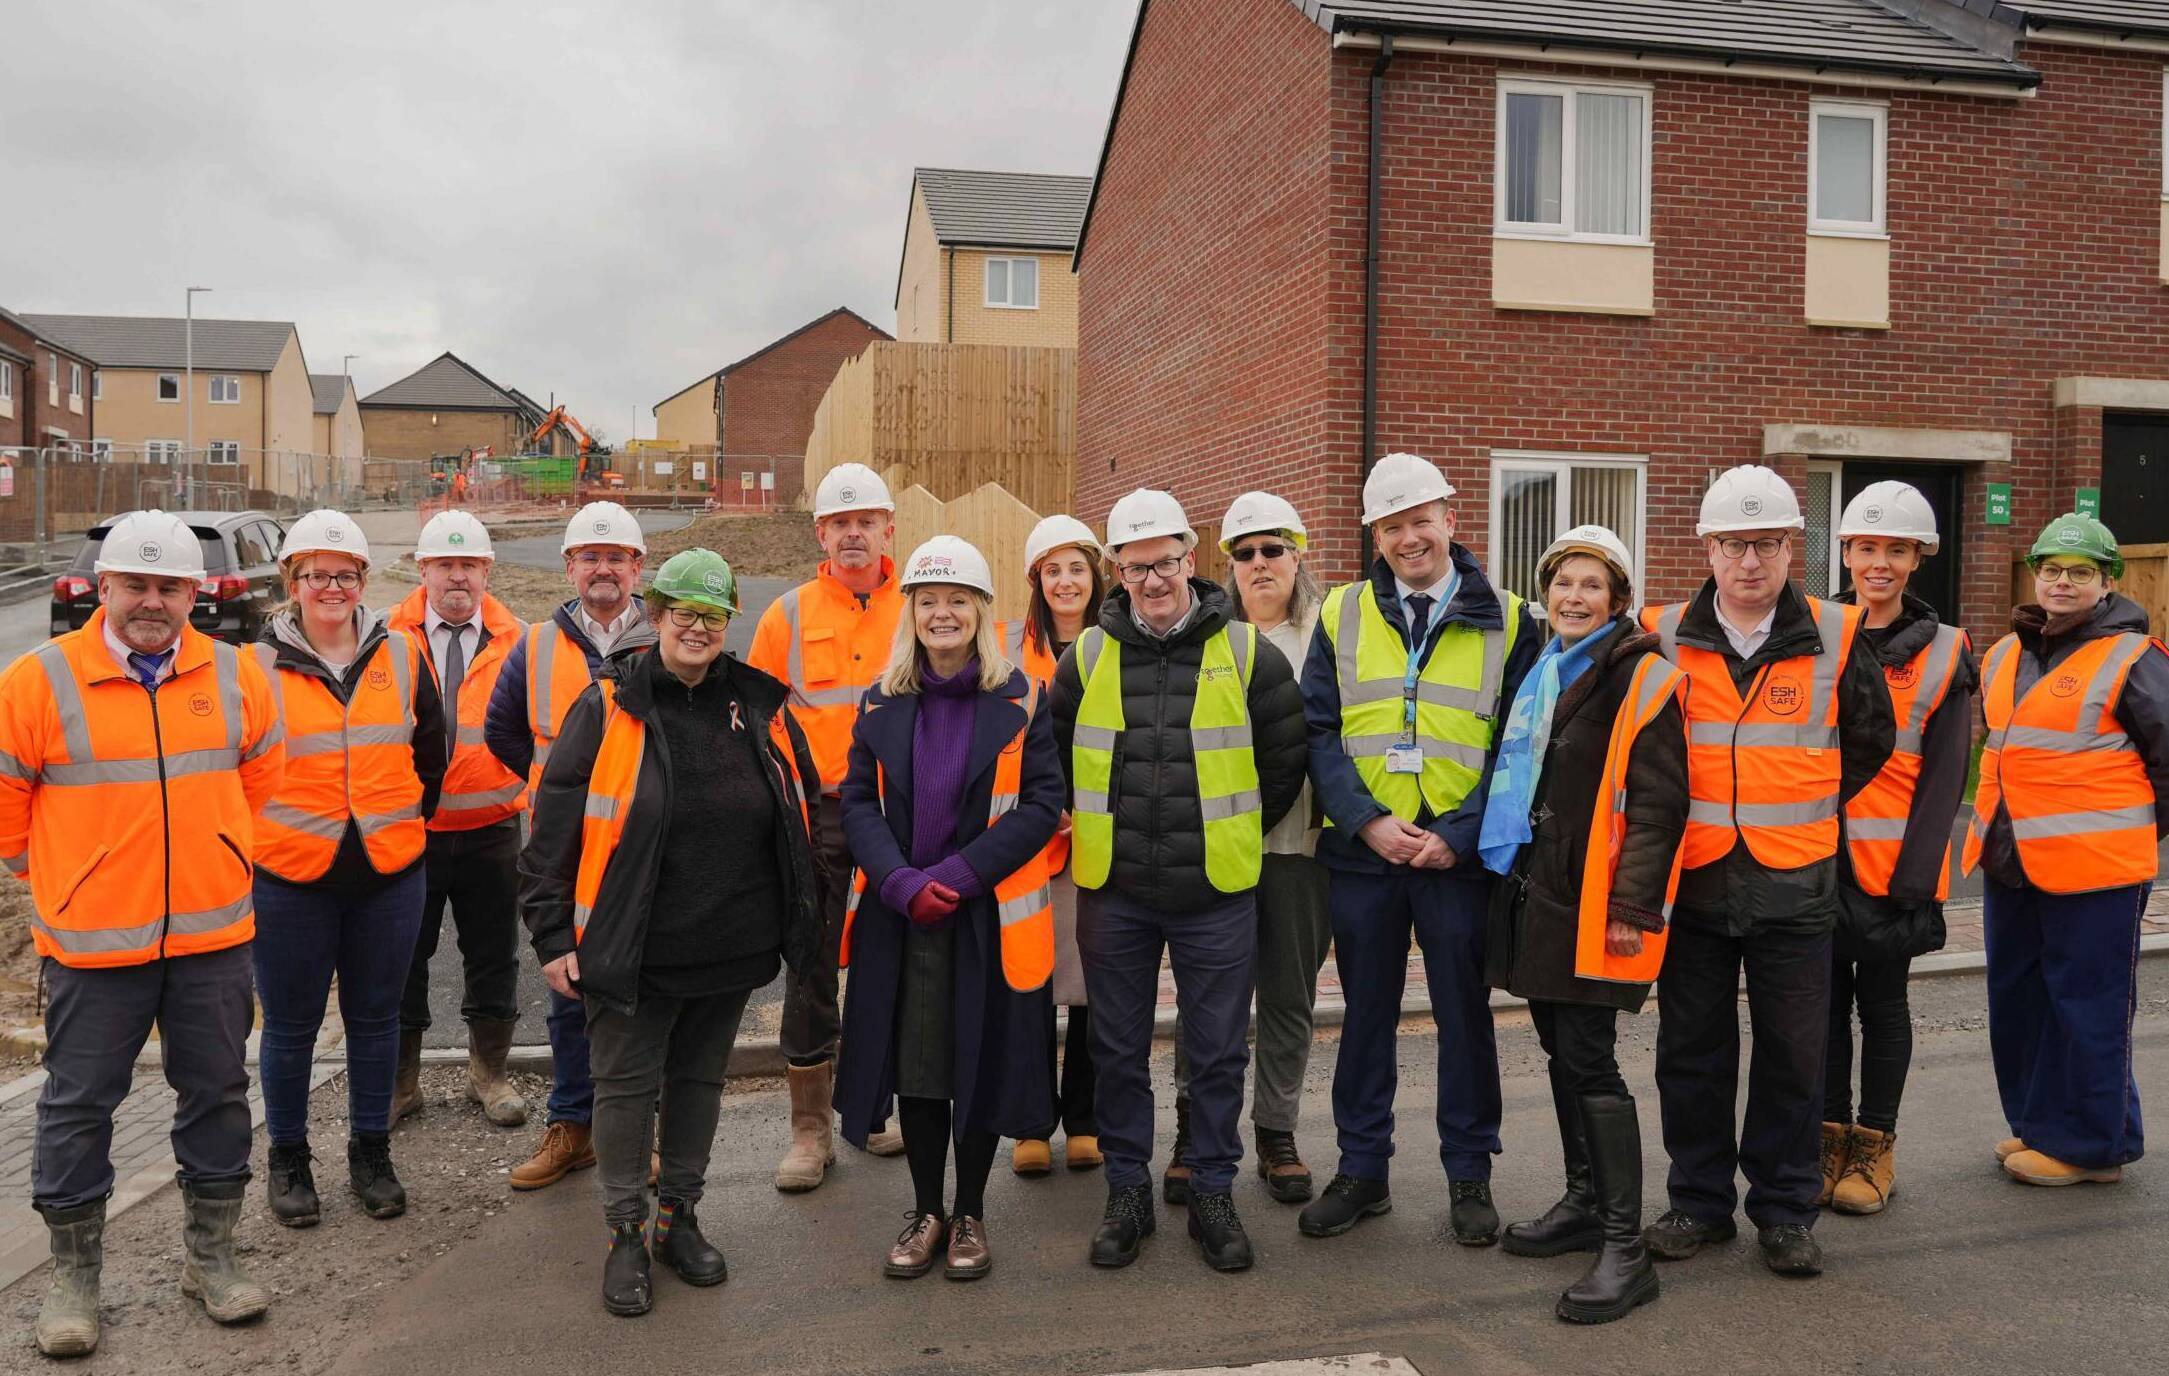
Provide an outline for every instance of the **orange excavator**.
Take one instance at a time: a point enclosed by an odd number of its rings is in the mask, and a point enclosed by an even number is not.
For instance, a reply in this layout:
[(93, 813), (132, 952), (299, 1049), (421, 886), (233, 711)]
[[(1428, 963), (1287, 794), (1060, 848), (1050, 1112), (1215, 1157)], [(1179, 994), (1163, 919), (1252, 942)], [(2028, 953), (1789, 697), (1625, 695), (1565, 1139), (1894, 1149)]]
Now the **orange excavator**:
[(592, 483), (613, 488), (623, 488), (623, 475), (611, 470), (608, 464), (609, 447), (598, 443), (581, 423), (562, 404), (549, 412), (527, 439), (527, 448), (534, 449), (544, 443), (554, 430), (562, 425), (577, 443), (578, 464), (576, 475), (576, 491), (583, 491)]

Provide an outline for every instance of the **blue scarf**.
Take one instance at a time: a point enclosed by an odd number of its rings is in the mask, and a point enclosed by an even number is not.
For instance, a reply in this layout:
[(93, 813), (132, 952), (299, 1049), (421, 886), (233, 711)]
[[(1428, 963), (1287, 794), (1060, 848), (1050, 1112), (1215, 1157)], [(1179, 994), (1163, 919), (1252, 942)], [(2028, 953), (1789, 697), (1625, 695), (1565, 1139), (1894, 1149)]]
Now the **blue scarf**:
[(1511, 708), (1490, 781), (1477, 847), (1485, 868), (1502, 875), (1511, 872), (1521, 846), (1532, 839), (1531, 810), (1551, 737), (1553, 712), (1560, 694), (1589, 668), (1592, 650), (1620, 625), (1616, 619), (1566, 649), (1554, 634), (1520, 685)]

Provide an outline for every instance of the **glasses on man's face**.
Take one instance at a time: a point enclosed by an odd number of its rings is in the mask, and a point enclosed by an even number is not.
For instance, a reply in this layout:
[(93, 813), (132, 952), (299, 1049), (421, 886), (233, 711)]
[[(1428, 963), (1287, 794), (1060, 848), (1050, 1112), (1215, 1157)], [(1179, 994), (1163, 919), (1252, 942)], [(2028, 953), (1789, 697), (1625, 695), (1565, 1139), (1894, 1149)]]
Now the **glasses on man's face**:
[(630, 566), (634, 557), (622, 550), (601, 551), (583, 550), (573, 556), (575, 563), (583, 568), (610, 567), (614, 568)]
[(681, 629), (690, 629), (697, 624), (710, 632), (723, 631), (728, 626), (730, 615), (719, 612), (702, 612), (690, 607), (674, 606), (667, 610), (672, 624)]
[(1726, 559), (1735, 560), (1743, 558), (1750, 547), (1760, 560), (1774, 559), (1786, 546), (1789, 537), (1777, 536), (1749, 540), (1737, 537), (1722, 537), (1717, 542), (1719, 550)]
[(1142, 584), (1149, 577), (1156, 576), (1164, 580), (1174, 579), (1182, 568), (1183, 556), (1171, 556), (1149, 564), (1120, 564), (1117, 571), (1123, 583), (1133, 585)]
[(2036, 577), (2043, 583), (2067, 582), (2076, 588), (2090, 586), (2097, 582), (2101, 575), (2101, 570), (2092, 564), (2072, 565), (2041, 564), (2036, 570)]
[(1253, 545), (1238, 547), (1231, 552), (1231, 558), (1237, 563), (1248, 563), (1257, 559), (1276, 560), (1289, 553), (1291, 546), (1281, 543), (1261, 543)]
[(300, 574), (300, 580), (313, 589), (320, 591), (333, 587), (347, 592), (360, 587), (361, 575), (354, 571), (329, 572), (321, 570), (310, 570)]

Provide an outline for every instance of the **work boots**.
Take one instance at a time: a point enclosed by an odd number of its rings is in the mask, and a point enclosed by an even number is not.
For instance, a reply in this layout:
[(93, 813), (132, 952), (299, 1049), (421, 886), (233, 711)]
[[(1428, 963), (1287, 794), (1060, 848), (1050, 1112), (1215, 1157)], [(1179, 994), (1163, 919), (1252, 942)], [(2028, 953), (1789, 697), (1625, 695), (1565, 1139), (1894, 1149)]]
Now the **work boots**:
[(700, 1229), (694, 1202), (665, 1196), (660, 1198), (653, 1230), (653, 1256), (679, 1275), (687, 1284), (704, 1287), (722, 1284), (727, 1278), (727, 1264), (724, 1255), (705, 1238)]
[(312, 1156), (307, 1140), (290, 1144), (270, 1144), (266, 1173), (267, 1196), (275, 1220), (283, 1226), (297, 1228), (315, 1226), (320, 1218), (320, 1203), (313, 1177)]
[(1868, 1215), (1883, 1211), (1894, 1192), (1894, 1155), (1895, 1133), (1857, 1126), (1851, 1129), (1850, 1153), (1847, 1168), (1832, 1193), (1831, 1205), (1838, 1212), (1851, 1215)]
[(1570, 1252), (1598, 1250), (1603, 1236), (1592, 1191), (1592, 1176), (1580, 1108), (1555, 1060), (1549, 1074), (1564, 1157), (1566, 1188), (1562, 1198), (1538, 1218), (1508, 1226), (1501, 1236), (1501, 1247), (1510, 1254), (1527, 1257), (1552, 1257)]
[(424, 1106), (419, 1087), (422, 1030), (401, 1028), (393, 1096), (390, 1112), (390, 1122), (395, 1126), (406, 1117), (420, 1111)]
[(1824, 1121), (1821, 1126), (1820, 1147), (1821, 1187), (1817, 1202), (1818, 1207), (1832, 1207), (1836, 1185), (1847, 1173), (1852, 1145), (1851, 1125), (1846, 1122)]
[(592, 1130), (590, 1124), (559, 1120), (548, 1124), (533, 1156), (510, 1171), (507, 1181), (512, 1189), (525, 1191), (543, 1188), (555, 1183), (570, 1172), (595, 1166), (596, 1158), (592, 1143)]
[(1238, 1271), (1248, 1269), (1254, 1262), (1253, 1249), (1234, 1206), (1231, 1195), (1226, 1193), (1195, 1193), (1190, 1198), (1188, 1229), (1191, 1237), (1199, 1242), (1205, 1260), (1211, 1268), (1220, 1271)]
[(1103, 1267), (1125, 1267), (1137, 1259), (1144, 1239), (1155, 1231), (1156, 1223), (1150, 1185), (1148, 1181), (1133, 1185), (1111, 1187), (1103, 1216), (1090, 1243), (1089, 1258), (1092, 1265)]
[(43, 1211), (53, 1258), (53, 1279), (35, 1323), (37, 1349), (48, 1357), (85, 1356), (95, 1350), (99, 1337), (99, 1291), (103, 1252), (102, 1239), (107, 1203), (101, 1199), (69, 1209)]
[(1657, 1297), (1660, 1283), (1641, 1229), (1642, 1179), (1641, 1144), (1636, 1106), (1632, 1099), (1618, 1094), (1581, 1097), (1578, 1107), (1588, 1158), (1590, 1200), (1602, 1234), (1597, 1256), (1583, 1277), (1563, 1293), (1554, 1310), (1562, 1320), (1587, 1324), (1606, 1323), (1626, 1316), (1632, 1309)]
[(1310, 1170), (1300, 1157), (1293, 1133), (1260, 1127), (1255, 1130), (1255, 1142), (1259, 1173), (1273, 1199), (1285, 1203), (1304, 1203), (1313, 1196), (1313, 1178)]
[(792, 1132), (792, 1144), (777, 1166), (773, 1183), (779, 1191), (794, 1193), (812, 1191), (824, 1181), (826, 1169), (835, 1160), (832, 1107), (834, 1061), (826, 1061), (811, 1067), (788, 1066)]
[(521, 1126), (527, 1121), (527, 1106), (523, 1098), (506, 1078), (506, 1065), (516, 1026), (513, 1022), (477, 1018), (469, 1023), (469, 1058), (467, 1072), (467, 1093), (470, 1100), (480, 1105), (489, 1122), (501, 1127)]
[(201, 1301), (210, 1317), (221, 1324), (234, 1324), (257, 1318), (267, 1311), (271, 1299), (267, 1290), (243, 1271), (234, 1255), (234, 1229), (245, 1202), (245, 1184), (239, 1181), (218, 1185), (183, 1186), (185, 1258), (180, 1286), (184, 1295)]
[(1162, 1193), (1165, 1202), (1172, 1206), (1187, 1205), (1190, 1199), (1191, 1167), (1187, 1159), (1190, 1146), (1190, 1105), (1187, 1098), (1178, 1096), (1176, 1103), (1176, 1137), (1170, 1153), (1169, 1164), (1164, 1172)]
[(386, 1219), (403, 1215), (407, 1201), (405, 1191), (394, 1170), (390, 1152), (388, 1133), (363, 1133), (350, 1135), (348, 1147), (350, 1183), (365, 1212), (372, 1218)]
[(624, 1317), (645, 1315), (652, 1305), (652, 1281), (650, 1260), (642, 1222), (635, 1221), (611, 1224), (611, 1244), (604, 1269), (602, 1287), (604, 1306), (611, 1314)]

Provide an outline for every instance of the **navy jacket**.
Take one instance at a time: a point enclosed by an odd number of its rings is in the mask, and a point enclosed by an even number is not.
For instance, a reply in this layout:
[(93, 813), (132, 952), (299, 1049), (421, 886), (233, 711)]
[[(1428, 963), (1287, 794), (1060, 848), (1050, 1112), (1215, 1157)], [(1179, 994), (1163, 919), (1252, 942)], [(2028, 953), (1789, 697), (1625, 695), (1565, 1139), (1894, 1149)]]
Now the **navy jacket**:
[[(534, 743), (527, 716), (527, 636), (523, 633), (504, 661), (485, 713), (484, 736), (486, 748), (507, 768), (526, 778), (533, 762)], [(586, 636), (574, 614), (578, 599), (569, 599), (555, 611), (553, 619), (580, 648), (586, 661), (591, 680), (598, 677), (604, 660)], [(651, 623), (642, 618), (620, 638), (607, 658), (613, 662), (654, 644), (657, 636)]]

